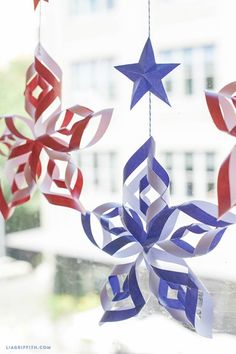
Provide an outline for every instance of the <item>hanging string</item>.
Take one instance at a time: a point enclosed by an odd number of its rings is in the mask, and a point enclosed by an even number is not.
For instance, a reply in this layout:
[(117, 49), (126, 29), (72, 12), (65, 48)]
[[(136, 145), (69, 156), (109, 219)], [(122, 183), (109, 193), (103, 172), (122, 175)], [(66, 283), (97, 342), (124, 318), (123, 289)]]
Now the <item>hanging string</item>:
[(150, 39), (151, 29), (151, 9), (150, 0), (148, 0), (148, 35)]
[(153, 136), (152, 135), (152, 116), (151, 112), (152, 114), (151, 109), (152, 111), (151, 107), (152, 109), (151, 105), (152, 107), (151, 96), (151, 92), (149, 92), (149, 137)]
[[(149, 92), (149, 137), (151, 137), (152, 133), (152, 105), (151, 92)], [(150, 39), (151, 31), (151, 3), (150, 5), (151, 0), (148, 0), (148, 36)]]

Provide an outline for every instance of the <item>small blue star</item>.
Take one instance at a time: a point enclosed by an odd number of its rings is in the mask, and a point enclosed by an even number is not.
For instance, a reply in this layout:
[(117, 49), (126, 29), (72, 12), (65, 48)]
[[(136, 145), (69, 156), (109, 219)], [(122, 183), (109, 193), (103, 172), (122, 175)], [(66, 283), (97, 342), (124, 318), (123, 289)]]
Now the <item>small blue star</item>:
[(180, 64), (157, 64), (155, 61), (154, 53), (152, 45), (150, 38), (148, 38), (145, 45), (140, 58), (139, 63), (115, 66), (116, 69), (125, 75), (134, 82), (130, 109), (132, 109), (136, 103), (140, 100), (145, 93), (149, 91), (158, 97), (163, 101), (169, 105), (170, 105), (168, 98), (161, 80), (174, 69)]

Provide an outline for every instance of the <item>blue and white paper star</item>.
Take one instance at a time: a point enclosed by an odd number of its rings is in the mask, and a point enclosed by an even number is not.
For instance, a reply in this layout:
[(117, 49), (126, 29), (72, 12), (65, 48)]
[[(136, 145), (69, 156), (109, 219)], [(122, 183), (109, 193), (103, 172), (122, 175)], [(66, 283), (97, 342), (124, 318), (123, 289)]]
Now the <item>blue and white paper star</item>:
[(163, 78), (179, 65), (175, 63), (157, 64), (155, 61), (154, 53), (152, 45), (150, 38), (148, 38), (145, 45), (138, 63), (116, 66), (114, 67), (134, 82), (130, 109), (132, 109), (137, 102), (148, 92), (150, 92), (169, 105), (170, 105), (169, 101), (162, 82)]
[[(105, 311), (100, 323), (121, 321), (135, 316), (143, 309), (151, 295), (155, 297), (163, 308), (169, 312), (171, 316), (197, 332), (202, 336), (211, 337), (213, 320), (213, 301), (210, 294), (188, 265), (186, 259), (205, 255), (212, 251), (218, 244), (229, 226), (236, 222), (236, 215), (227, 212), (222, 219), (217, 220), (218, 212), (217, 206), (211, 203), (202, 201), (189, 201), (176, 206), (171, 206), (169, 201), (170, 183), (168, 174), (155, 158), (155, 141), (151, 136), (133, 155), (125, 165), (123, 173), (123, 204), (108, 202), (99, 206), (91, 212), (82, 215), (82, 222), (84, 230), (89, 240), (97, 247), (111, 256), (126, 260), (115, 266), (101, 292), (101, 300), (104, 311)], [(144, 281), (146, 275), (149, 281)]]

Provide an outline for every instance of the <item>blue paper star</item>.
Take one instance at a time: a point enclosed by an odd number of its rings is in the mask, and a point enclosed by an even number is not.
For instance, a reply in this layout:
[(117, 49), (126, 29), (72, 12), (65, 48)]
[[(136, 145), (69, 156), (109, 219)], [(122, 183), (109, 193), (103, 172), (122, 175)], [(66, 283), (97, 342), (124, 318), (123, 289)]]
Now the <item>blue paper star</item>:
[(125, 75), (134, 82), (130, 109), (132, 109), (136, 103), (140, 100), (145, 93), (149, 91), (158, 97), (163, 101), (169, 105), (170, 105), (168, 98), (161, 80), (174, 69), (180, 64), (169, 64), (171, 63), (163, 64), (157, 64), (155, 61), (154, 53), (152, 45), (150, 38), (148, 38), (145, 45), (140, 58), (139, 63), (115, 66), (116, 69)]

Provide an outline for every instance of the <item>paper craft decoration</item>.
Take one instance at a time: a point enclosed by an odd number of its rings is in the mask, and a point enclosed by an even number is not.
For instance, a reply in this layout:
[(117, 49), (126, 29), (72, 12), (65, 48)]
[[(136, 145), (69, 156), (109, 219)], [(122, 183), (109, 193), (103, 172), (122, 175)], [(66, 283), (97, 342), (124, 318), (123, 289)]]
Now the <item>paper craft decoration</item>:
[[(224, 87), (217, 93), (210, 92), (206, 92), (206, 98), (208, 107), (212, 118), (217, 128), (235, 137), (236, 137), (236, 82), (232, 82)], [(236, 144), (226, 159), (222, 164), (219, 171), (217, 185), (218, 195), (219, 213), (219, 217), (236, 205), (236, 181), (235, 177), (236, 161)]]
[[(177, 320), (192, 327), (201, 335), (210, 337), (212, 332), (212, 311), (213, 303), (209, 293), (184, 260), (185, 258), (205, 255), (216, 247), (228, 226), (236, 221), (236, 217), (229, 213), (221, 220), (217, 220), (217, 207), (210, 203), (199, 201), (194, 201), (171, 207), (169, 203), (169, 178), (167, 173), (154, 157), (155, 149), (154, 139), (150, 137), (135, 153), (128, 161), (124, 168), (123, 181), (123, 204), (109, 203), (101, 205), (94, 210), (81, 216), (84, 230), (90, 241), (100, 249), (112, 256), (126, 259), (126, 263), (117, 265), (113, 270), (101, 292), (101, 301), (105, 312), (100, 323), (125, 320), (138, 314), (145, 304), (150, 294), (146, 295), (147, 290), (140, 280), (140, 272), (145, 269), (149, 277), (149, 290), (158, 300), (161, 305)], [(183, 226), (175, 225), (181, 222)]]
[[(1, 117), (5, 122), (6, 129), (0, 140), (2, 147), (0, 153), (7, 154), (7, 160), (5, 166), (6, 175), (11, 187), (11, 197), (9, 203), (7, 202), (2, 189), (0, 189), (0, 210), (5, 219), (10, 217), (15, 207), (28, 201), (31, 197), (36, 186), (51, 204), (69, 207), (83, 212), (84, 208), (79, 200), (83, 182), (82, 173), (74, 164), (70, 155), (72, 151), (91, 146), (99, 141), (108, 127), (112, 116), (112, 109), (106, 109), (96, 113), (85, 107), (77, 105), (61, 111), (61, 87), (62, 73), (60, 68), (40, 44), (36, 49), (34, 62), (29, 68), (26, 75), (25, 108), (31, 119), (16, 115)], [(99, 121), (90, 138), (88, 133), (84, 144), (84, 133), (95, 119)], [(28, 128), (29, 134), (24, 133), (17, 125), (18, 120)]]
[[(185, 258), (204, 255), (211, 251), (218, 245), (228, 226), (236, 222), (236, 216), (225, 212), (236, 204), (236, 185), (233, 180), (236, 161), (236, 146), (220, 169), (218, 180), (219, 214), (222, 218), (217, 220), (217, 206), (207, 202), (199, 201), (188, 202), (175, 206), (169, 205), (169, 175), (155, 158), (155, 142), (151, 136), (135, 153), (124, 166), (123, 187), (123, 204), (109, 203), (101, 205), (91, 212), (87, 212), (81, 203), (80, 198), (83, 182), (82, 174), (72, 161), (71, 152), (94, 144), (99, 141), (108, 127), (112, 114), (112, 109), (106, 109), (96, 113), (85, 107), (77, 105), (64, 110), (61, 109), (61, 89), (62, 73), (60, 68), (39, 43), (35, 53), (35, 60), (26, 73), (25, 108), (30, 118), (15, 115), (0, 117), (5, 122), (6, 128), (0, 139), (0, 154), (6, 157), (6, 173), (11, 191), (10, 202), (7, 201), (0, 186), (0, 211), (6, 220), (11, 216), (15, 207), (29, 201), (36, 186), (50, 203), (75, 209), (81, 213), (83, 228), (90, 241), (97, 247), (110, 255), (121, 259), (125, 259), (125, 263), (116, 265), (101, 293), (101, 301), (105, 312), (100, 323), (125, 320), (138, 314), (146, 304), (151, 294), (155, 296), (161, 305), (177, 320), (193, 328), (200, 334), (207, 337), (212, 335), (213, 302), (207, 290), (187, 264)], [(150, 38), (150, 1), (148, 1), (148, 14), (149, 36), (138, 63), (114, 67), (128, 77), (134, 83), (130, 109), (148, 92), (153, 94), (169, 105), (169, 101), (162, 82), (163, 78), (180, 64), (156, 64), (152, 44)], [(235, 104), (236, 81), (226, 86), (218, 94), (206, 93), (207, 103), (213, 119), (218, 128), (236, 137)], [(96, 130), (87, 143), (87, 128), (96, 117), (99, 121)], [(144, 271), (148, 279), (148, 291), (142, 280)], [(20, 128), (17, 121), (26, 126), (28, 133)], [(149, 105), (149, 125), (151, 121), (151, 99)], [(41, 0), (34, 0), (35, 10)]]
[[(40, 0), (34, 0), (34, 9), (36, 9), (40, 1)], [(43, 0), (47, 2), (49, 2), (49, 0)], [(42, 0), (41, 0), (42, 1)]]
[(169, 101), (162, 82), (163, 78), (180, 64), (157, 64), (155, 61), (154, 53), (152, 45), (150, 38), (148, 38), (145, 45), (138, 63), (125, 65), (115, 66), (115, 68), (126, 76), (132, 81), (134, 82), (130, 108), (131, 110), (134, 106), (148, 91), (152, 93), (160, 99), (169, 105), (170, 105)]

